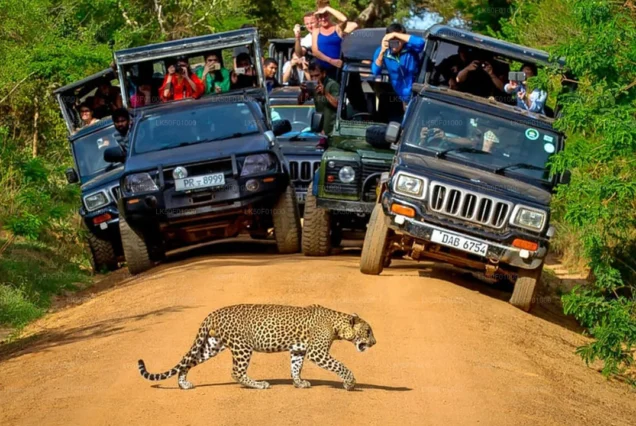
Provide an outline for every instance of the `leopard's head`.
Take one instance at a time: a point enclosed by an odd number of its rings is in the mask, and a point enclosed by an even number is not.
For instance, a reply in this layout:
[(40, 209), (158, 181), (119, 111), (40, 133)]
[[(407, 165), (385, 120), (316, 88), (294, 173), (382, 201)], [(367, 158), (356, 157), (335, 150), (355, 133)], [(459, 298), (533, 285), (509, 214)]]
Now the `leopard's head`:
[(349, 322), (345, 327), (346, 329), (343, 337), (355, 344), (356, 348), (359, 352), (363, 352), (377, 343), (371, 327), (367, 322), (354, 313), (349, 318)]

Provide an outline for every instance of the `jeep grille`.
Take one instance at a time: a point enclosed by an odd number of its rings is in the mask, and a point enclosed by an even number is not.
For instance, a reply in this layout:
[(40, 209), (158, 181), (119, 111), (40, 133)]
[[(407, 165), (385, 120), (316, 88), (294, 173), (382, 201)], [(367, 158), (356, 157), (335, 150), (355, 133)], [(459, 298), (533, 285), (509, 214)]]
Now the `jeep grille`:
[(390, 171), (390, 164), (370, 162), (362, 162), (362, 169), (362, 201), (374, 201), (376, 198), (376, 188), (379, 182), (382, 173)]
[(115, 186), (111, 188), (112, 195), (115, 201), (118, 201), (120, 198), (121, 197), (120, 188), (119, 186)]
[(508, 219), (512, 209), (512, 203), (502, 200), (475, 193), (459, 188), (454, 187), (436, 182), (432, 182), (430, 190), (429, 206), (431, 210), (437, 213), (476, 223), (498, 229), (503, 227)]
[(320, 159), (312, 161), (308, 160), (293, 160), (289, 161), (290, 171), (291, 178), (292, 182), (310, 182), (313, 178), (314, 173), (320, 166)]

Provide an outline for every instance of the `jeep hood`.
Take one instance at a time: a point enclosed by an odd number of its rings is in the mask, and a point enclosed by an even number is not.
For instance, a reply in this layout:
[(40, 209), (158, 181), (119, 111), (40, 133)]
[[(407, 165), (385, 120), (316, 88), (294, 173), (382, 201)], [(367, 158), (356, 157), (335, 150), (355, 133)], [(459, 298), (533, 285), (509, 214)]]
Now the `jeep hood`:
[(92, 191), (92, 190), (112, 185), (119, 184), (119, 180), (124, 170), (124, 165), (118, 165), (117, 167), (102, 174), (99, 174), (95, 177), (84, 182), (80, 187), (81, 191), (84, 193)]
[(297, 141), (290, 141), (289, 138), (296, 136), (299, 132), (293, 132), (277, 138), (282, 151), (284, 155), (311, 155), (322, 156), (324, 150), (316, 147), (324, 136), (313, 133), (304, 133), (302, 139)]
[(395, 150), (383, 150), (375, 148), (369, 144), (363, 139), (348, 137), (335, 137), (330, 143), (329, 145), (346, 151), (355, 152), (363, 159), (372, 159), (390, 161), (392, 160), (395, 154)]
[(413, 173), (432, 178), (436, 176), (442, 177), (451, 184), (457, 184), (477, 192), (487, 192), (493, 194), (500, 194), (522, 200), (527, 200), (545, 206), (549, 205), (551, 198), (551, 193), (534, 185), (515, 179), (501, 175), (497, 175), (477, 168), (471, 168), (461, 164), (421, 155), (408, 153), (398, 154), (398, 165), (411, 169)]
[(177, 147), (167, 150), (136, 154), (128, 158), (126, 162), (126, 172), (144, 171), (156, 168), (160, 165), (164, 167), (169, 166), (198, 162), (220, 158), (228, 157), (234, 154), (238, 156), (270, 150), (269, 143), (267, 139), (261, 134), (255, 134), (242, 137), (219, 141), (214, 141), (199, 143), (181, 147)]

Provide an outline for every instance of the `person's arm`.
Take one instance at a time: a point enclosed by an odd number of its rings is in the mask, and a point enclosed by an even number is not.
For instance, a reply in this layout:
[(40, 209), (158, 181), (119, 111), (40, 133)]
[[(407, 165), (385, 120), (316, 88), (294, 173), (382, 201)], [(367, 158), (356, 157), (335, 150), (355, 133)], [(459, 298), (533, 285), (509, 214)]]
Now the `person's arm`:
[(486, 65), (484, 69), (491, 79), (493, 83), (499, 90), (504, 91), (504, 83), (498, 78), (494, 72), (492, 65), (488, 62), (485, 62)]
[(457, 82), (460, 83), (464, 82), (467, 78), (469, 73), (473, 71), (477, 70), (480, 61), (474, 60), (467, 66), (458, 73), (456, 79)]
[(210, 94), (213, 90), (213, 83), (209, 88), (208, 85), (207, 78), (206, 78), (209, 73), (208, 65), (207, 64), (202, 68), (198, 69), (194, 74), (203, 82), (204, 82), (205, 94)]
[[(405, 47), (418, 53), (422, 52), (425, 46), (425, 41), (423, 38), (413, 35), (397, 33), (395, 37), (405, 41)], [(405, 37), (403, 37), (406, 36), (406, 40)]]
[(172, 88), (172, 79), (173, 75), (169, 73), (169, 74), (164, 77), (164, 81), (162, 85), (159, 90), (159, 92), (160, 96), (163, 101), (169, 100), (171, 97), (170, 93)]
[(291, 73), (292, 67), (291, 62), (288, 62), (284, 64), (283, 69), (283, 83), (287, 83), (288, 82), (291, 75)]
[(332, 80), (333, 81), (331, 85), (330, 84), (330, 89), (328, 90), (324, 87), (325, 92), (324, 94), (329, 103), (333, 108), (337, 108), (338, 106), (339, 88), (339, 84)]
[(347, 16), (340, 12), (328, 6), (325, 7), (320, 9), (315, 13), (318, 14), (328, 13), (331, 15), (338, 21), (337, 27), (339, 31), (340, 37), (344, 33), (347, 26), (348, 20)]
[(204, 93), (205, 92), (205, 88), (203, 82), (195, 75), (190, 76), (186, 75), (188, 82), (192, 88), (193, 92), (192, 98), (196, 99), (200, 98)]
[(221, 82), (218, 82), (218, 86), (220, 87), (221, 91), (222, 92), (226, 92), (230, 90), (230, 86), (231, 82), (230, 73), (227, 69), (221, 67), (220, 72), (223, 78)]
[(300, 25), (296, 24), (294, 27), (294, 39), (295, 37), (294, 51), (298, 57), (301, 57), (305, 55), (305, 52), (303, 52), (303, 48), (301, 45)]
[(358, 29), (359, 27), (358, 23), (349, 21), (348, 23), (347, 21), (346, 27), (344, 31), (345, 34), (349, 34)]
[(377, 48), (373, 59), (371, 69), (374, 76), (380, 75), (382, 70), (383, 65), (383, 61), (386, 50), (384, 46), (384, 40), (383, 45)]

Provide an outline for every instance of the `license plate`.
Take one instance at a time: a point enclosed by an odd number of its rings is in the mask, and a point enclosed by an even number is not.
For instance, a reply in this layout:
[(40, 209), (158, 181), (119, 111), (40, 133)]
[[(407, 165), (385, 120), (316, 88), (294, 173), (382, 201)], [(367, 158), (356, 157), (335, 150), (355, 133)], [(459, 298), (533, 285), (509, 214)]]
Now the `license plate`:
[(306, 200), (306, 193), (297, 193), (296, 195), (298, 204), (299, 203), (304, 204)]
[(225, 184), (224, 173), (217, 173), (206, 175), (196, 176), (180, 179), (175, 179), (175, 189), (178, 191), (185, 191), (195, 189), (218, 186), (221, 186)]
[(489, 245), (459, 236), (436, 230), (433, 230), (431, 241), (450, 247), (455, 248), (470, 253), (486, 256)]

